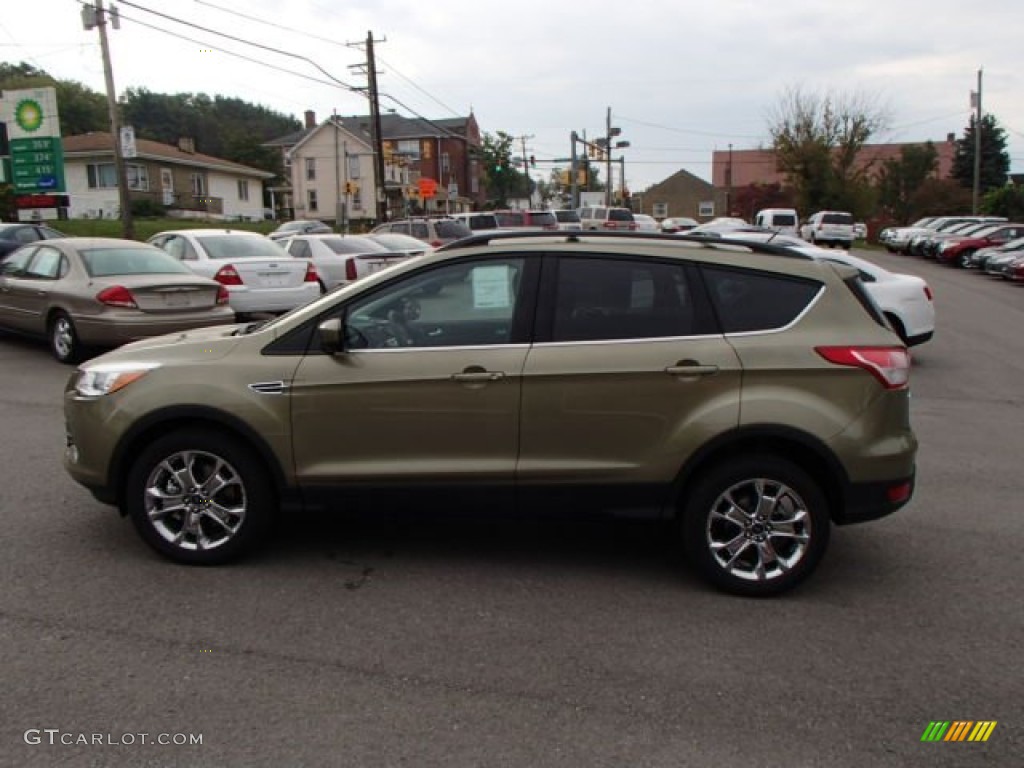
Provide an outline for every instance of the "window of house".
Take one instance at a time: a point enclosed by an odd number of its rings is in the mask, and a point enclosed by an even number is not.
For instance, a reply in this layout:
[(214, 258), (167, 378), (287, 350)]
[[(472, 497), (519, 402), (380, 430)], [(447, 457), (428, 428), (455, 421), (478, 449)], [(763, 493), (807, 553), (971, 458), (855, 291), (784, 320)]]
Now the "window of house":
[(471, 193), (475, 195), (479, 192), (479, 180), (478, 161), (472, 159), (470, 166), (470, 185)]
[(92, 189), (103, 188), (117, 188), (117, 175), (114, 163), (91, 163), (87, 165), (87, 179), (88, 187)]
[(441, 168), (442, 172), (446, 173), (450, 173), (450, 158), (449, 153), (446, 152), (441, 154)]
[(318, 205), (317, 190), (307, 190), (307, 207), (310, 212), (314, 212), (318, 210)]
[(316, 165), (315, 158), (305, 158), (306, 180), (316, 180)]
[(352, 206), (354, 210), (362, 210), (361, 187), (356, 189), (352, 196)]
[(347, 175), (350, 180), (355, 180), (360, 178), (360, 158), (356, 155), (349, 155), (347, 158)]
[(249, 191), (248, 180), (240, 179), (237, 182), (238, 199), (242, 201), (249, 201)]
[(134, 164), (127, 164), (126, 169), (127, 185), (129, 189), (139, 191), (149, 191), (149, 186), (148, 170), (145, 166)]
[(418, 160), (420, 157), (420, 141), (415, 139), (413, 140), (400, 140), (398, 143), (398, 153), (412, 159)]
[(206, 195), (206, 185), (204, 176), (200, 173), (192, 173), (190, 176), (190, 183), (192, 195), (195, 197), (201, 197)]

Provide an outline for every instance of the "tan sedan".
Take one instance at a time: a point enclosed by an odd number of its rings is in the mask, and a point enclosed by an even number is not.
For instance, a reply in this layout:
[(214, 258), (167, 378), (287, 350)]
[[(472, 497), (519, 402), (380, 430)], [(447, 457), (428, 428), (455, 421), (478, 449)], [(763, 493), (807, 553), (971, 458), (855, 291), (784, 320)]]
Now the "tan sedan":
[(133, 241), (108, 238), (67, 238), (26, 245), (4, 257), (0, 264), (0, 329), (47, 338), (54, 356), (63, 363), (76, 363), (86, 355), (89, 347), (114, 347), (131, 341), (196, 328), (235, 322), (234, 313), (228, 305), (228, 291), (216, 281), (198, 276), (173, 257), (158, 248)]

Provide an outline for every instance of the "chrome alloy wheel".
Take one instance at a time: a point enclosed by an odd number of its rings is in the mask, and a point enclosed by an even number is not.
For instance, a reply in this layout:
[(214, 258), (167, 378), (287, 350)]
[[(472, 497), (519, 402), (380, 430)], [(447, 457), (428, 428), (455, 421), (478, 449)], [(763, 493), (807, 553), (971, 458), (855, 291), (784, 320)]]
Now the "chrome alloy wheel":
[(239, 474), (233, 466), (217, 455), (200, 451), (188, 450), (174, 453), (159, 462), (148, 476), (144, 493), (145, 512), (154, 531), (170, 544), (183, 550), (195, 551), (216, 549), (230, 541), (244, 524), (247, 511), (247, 497), (245, 487)]
[(711, 554), (716, 564), (733, 577), (747, 581), (770, 581), (791, 572), (807, 554), (813, 532), (812, 519), (804, 502), (792, 488), (780, 482), (764, 478), (752, 478), (733, 485), (716, 499), (706, 520), (705, 533)]

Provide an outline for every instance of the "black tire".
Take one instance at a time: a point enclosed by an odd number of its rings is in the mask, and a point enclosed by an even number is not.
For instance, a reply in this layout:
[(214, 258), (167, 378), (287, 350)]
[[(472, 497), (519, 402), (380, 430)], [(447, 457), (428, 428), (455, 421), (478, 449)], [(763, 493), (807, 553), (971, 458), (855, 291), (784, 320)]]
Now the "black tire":
[(59, 362), (70, 365), (76, 364), (84, 358), (85, 350), (78, 337), (73, 321), (65, 312), (59, 311), (52, 316), (47, 327), (47, 338), (52, 353)]
[[(125, 497), (126, 510), (143, 540), (161, 555), (177, 562), (199, 565), (216, 565), (235, 559), (250, 551), (263, 539), (271, 524), (276, 507), (276, 495), (266, 467), (251, 449), (234, 438), (199, 428), (187, 428), (160, 437), (144, 448), (128, 474)], [(174, 510), (160, 516), (159, 511), (170, 500), (178, 500)], [(195, 485), (185, 488), (179, 483), (186, 473)], [(221, 486), (216, 491), (210, 486), (215, 477)]]
[[(702, 577), (719, 589), (738, 595), (759, 597), (779, 594), (793, 587), (813, 572), (827, 548), (830, 532), (830, 515), (825, 494), (805, 471), (789, 461), (772, 456), (755, 454), (743, 456), (714, 466), (693, 486), (681, 514), (683, 544), (687, 559)], [(757, 514), (765, 511), (753, 503), (756, 493), (776, 500), (776, 505), (759, 519)], [(713, 540), (737, 545), (735, 551), (726, 546), (714, 547)], [(765, 565), (765, 552), (776, 552), (775, 560)], [(721, 513), (731, 509), (738, 519), (725, 518)], [(783, 534), (783, 515), (792, 515)], [(723, 499), (729, 492), (732, 503)]]
[(972, 264), (971, 260), (974, 253), (974, 250), (967, 250), (959, 255), (954, 262), (957, 267), (964, 269), (970, 268)]

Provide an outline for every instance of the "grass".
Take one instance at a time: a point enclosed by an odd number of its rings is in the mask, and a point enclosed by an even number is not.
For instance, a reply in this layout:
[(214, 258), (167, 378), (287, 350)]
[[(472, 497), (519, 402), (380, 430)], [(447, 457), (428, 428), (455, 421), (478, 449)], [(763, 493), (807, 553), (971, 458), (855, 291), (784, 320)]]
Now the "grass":
[[(278, 223), (273, 221), (247, 222), (243, 221), (203, 220), (168, 218), (140, 218), (133, 219), (135, 240), (144, 241), (162, 231), (169, 230), (203, 228), (226, 228), (259, 232), (265, 235), (277, 228)], [(70, 236), (99, 237), (124, 237), (120, 219), (69, 219), (49, 223), (56, 229)]]

